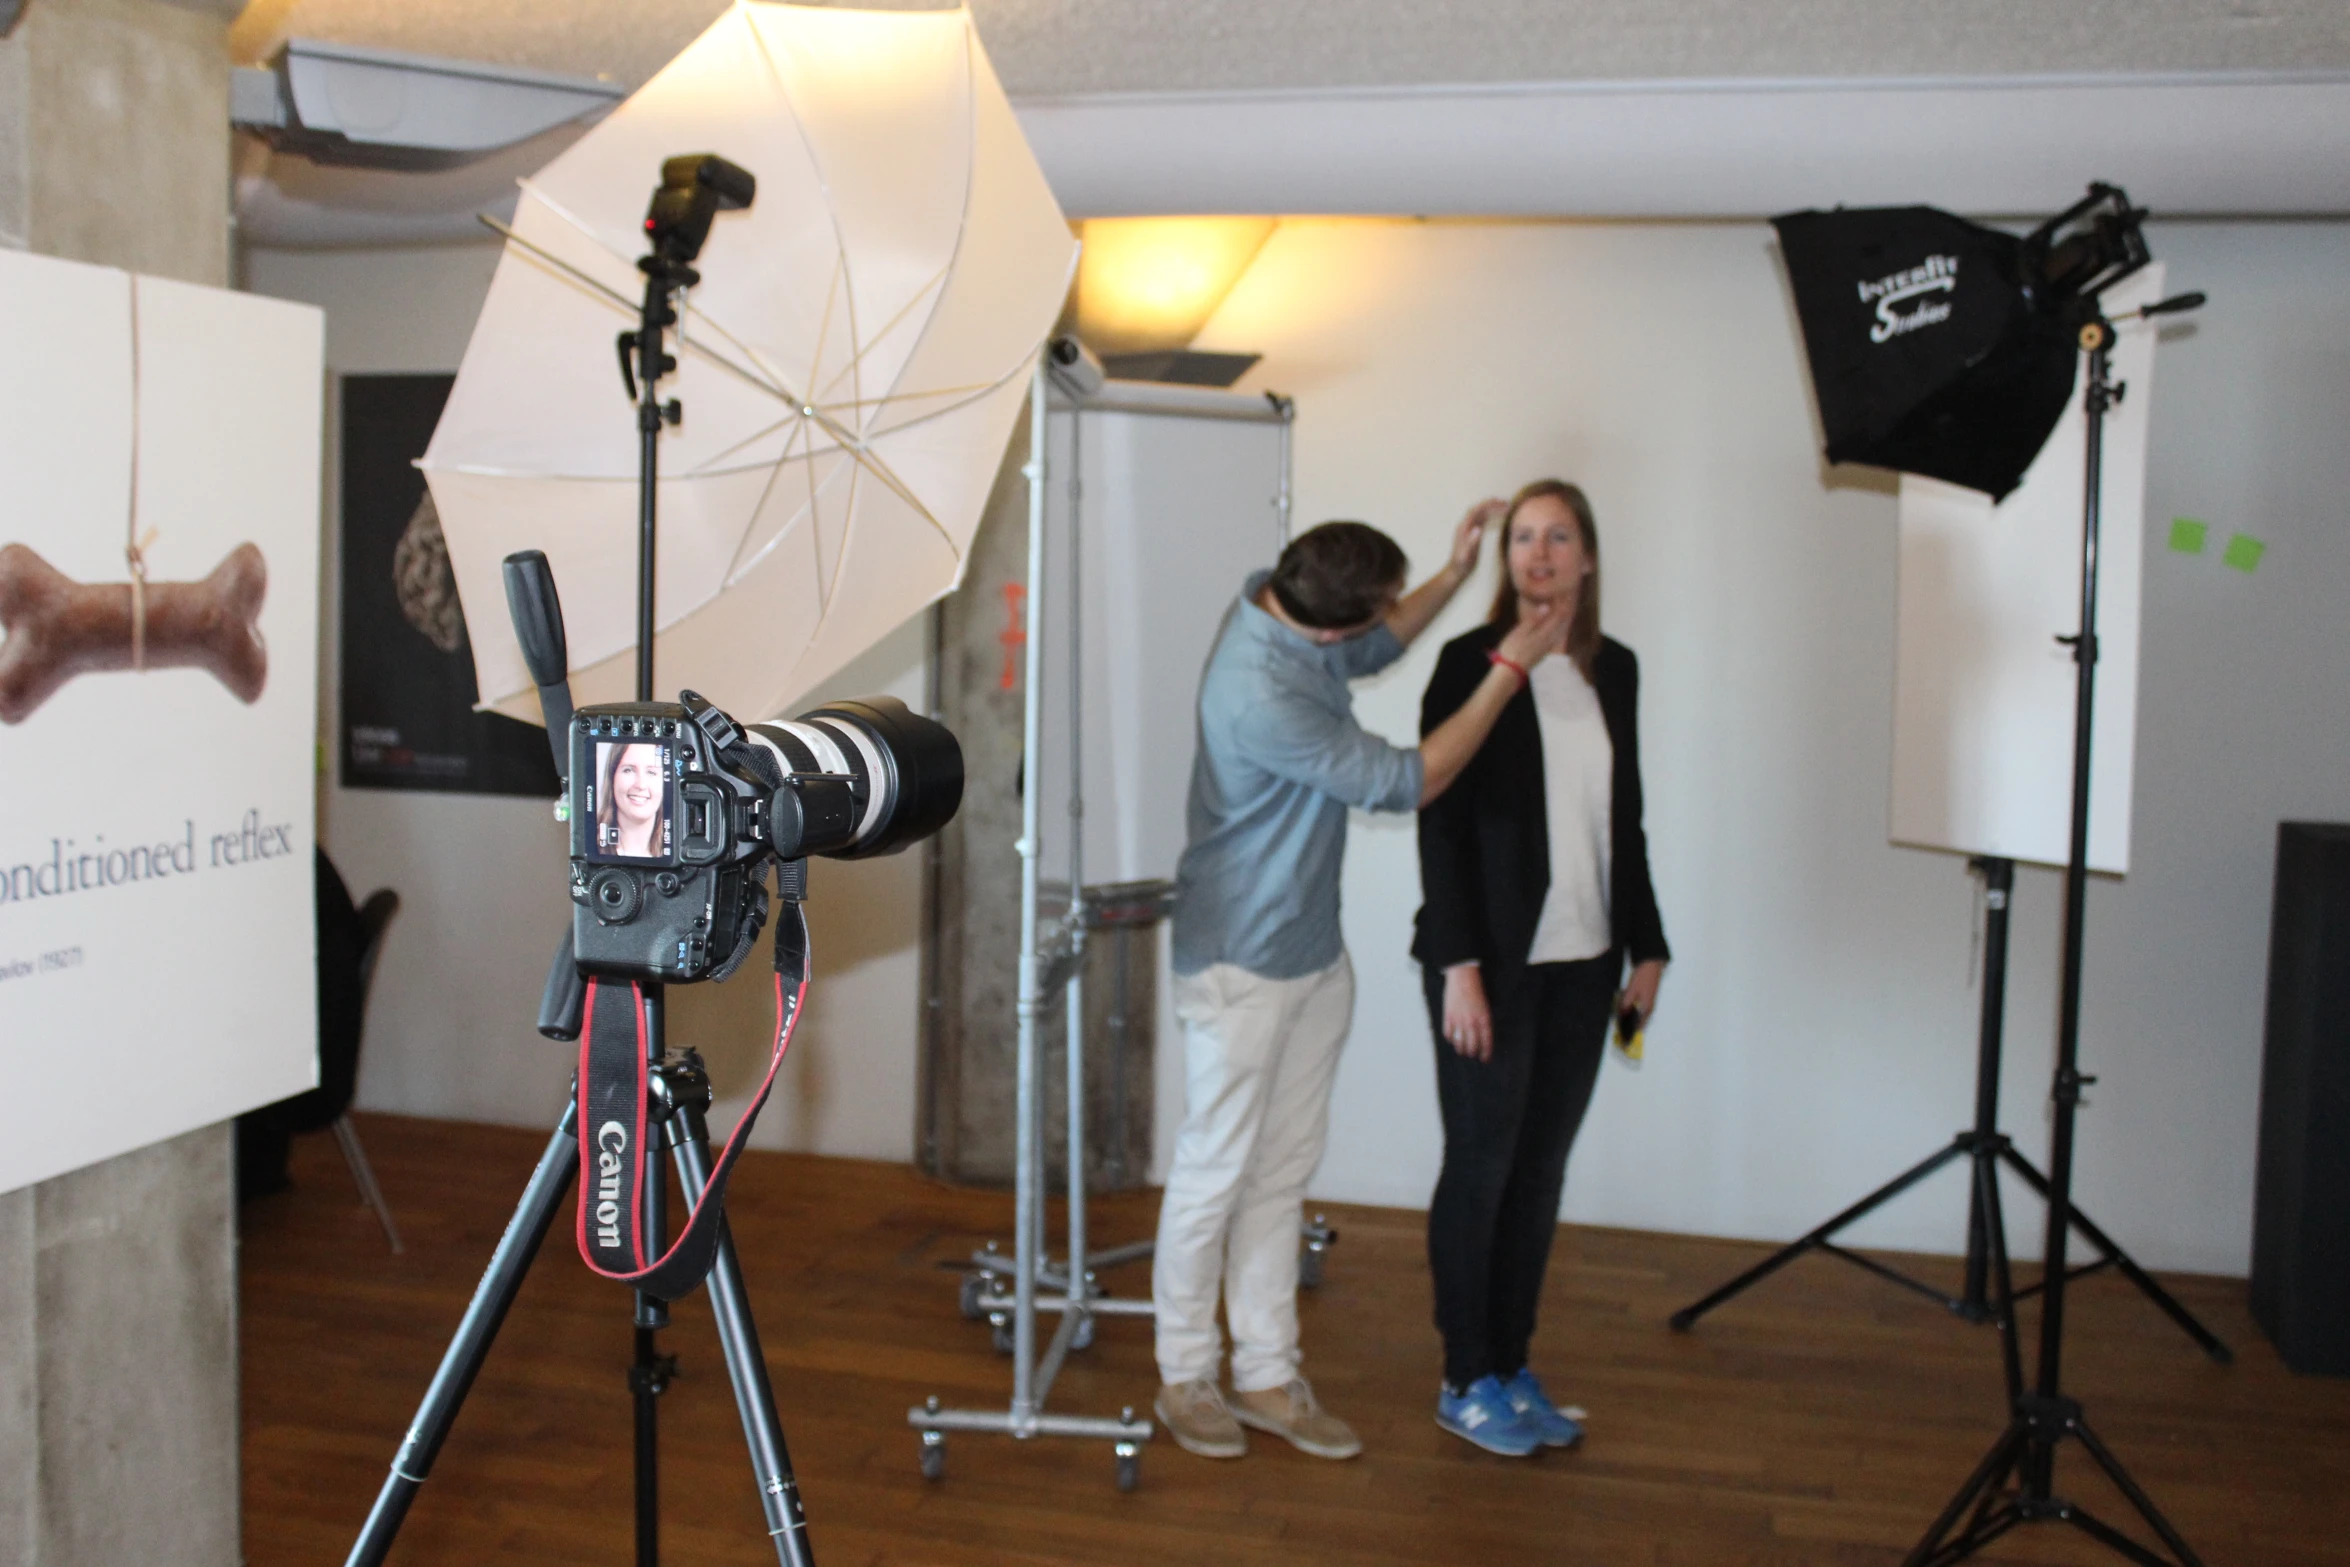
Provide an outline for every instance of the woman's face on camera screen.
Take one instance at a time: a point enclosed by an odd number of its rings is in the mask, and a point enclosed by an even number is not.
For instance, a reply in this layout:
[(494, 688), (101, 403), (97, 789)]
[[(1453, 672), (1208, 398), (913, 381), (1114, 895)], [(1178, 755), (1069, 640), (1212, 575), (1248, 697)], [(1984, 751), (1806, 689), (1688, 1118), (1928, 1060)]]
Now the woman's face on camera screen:
[(1520, 600), (1544, 604), (1576, 595), (1592, 569), (1576, 520), (1564, 499), (1548, 494), (1534, 496), (1520, 505), (1509, 523), (1505, 563)]
[(610, 786), (614, 813), (623, 844), (645, 843), (649, 829), (661, 816), (666, 780), (660, 746), (636, 744), (623, 747), (614, 768)]

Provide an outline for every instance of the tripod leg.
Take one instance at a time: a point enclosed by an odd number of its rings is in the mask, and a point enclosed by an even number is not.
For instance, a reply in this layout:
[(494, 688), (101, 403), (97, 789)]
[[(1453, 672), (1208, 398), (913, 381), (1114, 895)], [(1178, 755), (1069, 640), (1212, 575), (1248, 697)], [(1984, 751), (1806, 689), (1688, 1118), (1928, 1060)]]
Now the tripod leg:
[(1820, 1248), (1838, 1232), (1932, 1174), (1966, 1150), (1956, 1141), (1939, 1151), (1695, 1303), (1674, 1314), (1669, 1321), (1674, 1330), (1686, 1331), (1697, 1319), (1805, 1253)]
[(2093, 1515), (2077, 1507), (2068, 1505), (2060, 1515), (2062, 1521), (2069, 1523), (2129, 1561), (2144, 1567), (2178, 1567), (2171, 1560), (2155, 1553)]
[(2201, 1560), (2184, 1541), (2111, 1452), (2084, 1422), (2076, 1419), (2070, 1428), (2094, 1461), (2146, 1523), (2175, 1555), (2179, 1567), (2202, 1567)]
[(1944, 1552), (1945, 1541), (1962, 1516), (1995, 1489), (2013, 1469), (2030, 1429), (2021, 1421), (2013, 1422), (1904, 1560), (1904, 1567), (1924, 1567), (1928, 1563), (1954, 1559)]
[[(803, 1508), (774, 1401), (772, 1387), (730, 1233), (722, 1230), (707, 1286), (723, 1354), (735, 1394), (769, 1531), (781, 1567), (813, 1567)], [(706, 1130), (699, 1110), (689, 1107), (680, 1110), (686, 1133), (676, 1146), (675, 1157), (685, 1192), (698, 1194), (707, 1183), (710, 1164)]]
[(512, 1216), (392, 1464), (391, 1472), (347, 1560), (347, 1567), (374, 1567), (383, 1561), (460, 1408), (576, 1174), (576, 1099), (570, 1101)]
[(2011, 1264), (1996, 1162), (1977, 1154), (1974, 1165), (1976, 1177), (1975, 1208), (1985, 1227), (1985, 1260), (1996, 1294), (1993, 1305), (1995, 1330), (2000, 1334), (2002, 1363), (2008, 1401), (2011, 1409), (2023, 1390), (2023, 1374)]
[[(2209, 1330), (2081, 1211), (2077, 1205), (2068, 1209), (2072, 1226), (2135, 1286), (2180, 1327), (2216, 1364), (2233, 1364), (2232, 1350)], [(2028, 1160), (2011, 1148), (2003, 1154), (2010, 1165), (2043, 1199), (2051, 1195), (2047, 1179)]]

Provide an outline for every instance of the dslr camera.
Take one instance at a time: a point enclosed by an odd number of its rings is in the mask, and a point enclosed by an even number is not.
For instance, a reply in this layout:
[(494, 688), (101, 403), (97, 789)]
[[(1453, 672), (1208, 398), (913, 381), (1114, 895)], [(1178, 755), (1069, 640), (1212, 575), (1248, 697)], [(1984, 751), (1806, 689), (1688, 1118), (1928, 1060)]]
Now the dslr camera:
[(580, 973), (667, 984), (726, 978), (744, 961), (767, 915), (766, 862), (780, 862), (788, 896), (797, 896), (806, 856), (861, 858), (894, 852), (940, 829), (958, 810), (963, 784), (962, 752), (950, 731), (888, 697), (831, 703), (784, 723), (742, 725), (692, 691), (675, 703), (621, 703), (580, 708), (569, 723), (569, 819), (574, 961)]

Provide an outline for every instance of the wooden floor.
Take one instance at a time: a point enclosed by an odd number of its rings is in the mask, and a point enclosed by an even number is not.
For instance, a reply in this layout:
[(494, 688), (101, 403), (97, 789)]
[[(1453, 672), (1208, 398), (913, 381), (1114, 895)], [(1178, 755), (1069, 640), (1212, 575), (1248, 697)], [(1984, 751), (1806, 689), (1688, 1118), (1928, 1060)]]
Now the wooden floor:
[[(1837, 1261), (1808, 1258), (1680, 1336), (1664, 1319), (1760, 1253), (1747, 1245), (1575, 1228), (1562, 1230), (1536, 1359), (1557, 1394), (1591, 1409), (1584, 1447), (1523, 1462), (1486, 1457), (1433, 1427), (1436, 1356), (1417, 1215), (1332, 1209), (1343, 1237), (1303, 1311), (1309, 1374), (1368, 1444), (1356, 1462), (1321, 1463), (1261, 1437), (1245, 1461), (1211, 1464), (1153, 1442), (1135, 1494), (1116, 1492), (1107, 1444), (957, 1435), (943, 1482), (922, 1481), (904, 1411), (923, 1397), (1002, 1406), (1009, 1365), (957, 1311), (953, 1263), (1009, 1227), (1007, 1198), (937, 1186), (893, 1166), (752, 1153), (736, 1175), (730, 1209), (822, 1564), (1553, 1563), (1890, 1567), (1997, 1435), (2003, 1417), (1994, 1337)], [(409, 1245), (393, 1258), (323, 1136), (296, 1150), (296, 1189), (247, 1208), (242, 1262), (246, 1536), (251, 1567), (340, 1562), (544, 1137), (472, 1126), (368, 1116), (359, 1124)], [(2177, 1293), (2239, 1352), (2233, 1369), (2211, 1365), (2124, 1283), (2103, 1277), (2076, 1288), (2067, 1380), (2101, 1434), (2213, 1567), (2297, 1567), (2350, 1560), (2350, 1383), (2293, 1378), (2251, 1326), (2238, 1281), (2179, 1278)], [(564, 1222), (540, 1260), (391, 1559), (396, 1564), (623, 1564), (631, 1560), (627, 1297), (583, 1270)], [(667, 1561), (680, 1565), (772, 1563), (705, 1303), (697, 1295), (667, 1338), (685, 1372), (662, 1403)], [(1097, 1414), (1148, 1403), (1155, 1379), (1144, 1325), (1112, 1321), (1055, 1392), (1055, 1407)], [(2060, 1525), (2012, 1535), (1980, 1560), (2045, 1563), (2118, 1561)], [(1112, 1241), (1147, 1234), (1156, 1206), (1146, 1193), (1101, 1204), (1098, 1232)], [(2124, 1509), (2077, 1455), (2066, 1458), (2065, 1488), (2114, 1519)], [(1147, 1290), (1145, 1270), (1130, 1269), (1120, 1290)]]

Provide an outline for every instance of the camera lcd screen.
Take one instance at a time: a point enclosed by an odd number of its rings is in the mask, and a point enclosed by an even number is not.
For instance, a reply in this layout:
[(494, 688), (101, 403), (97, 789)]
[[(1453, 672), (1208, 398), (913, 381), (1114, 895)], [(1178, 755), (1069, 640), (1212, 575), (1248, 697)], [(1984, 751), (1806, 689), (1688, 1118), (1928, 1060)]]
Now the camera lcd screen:
[(651, 741), (600, 741), (595, 744), (594, 793), (589, 801), (590, 827), (588, 857), (595, 861), (629, 863), (675, 863), (676, 793), (670, 745)]

